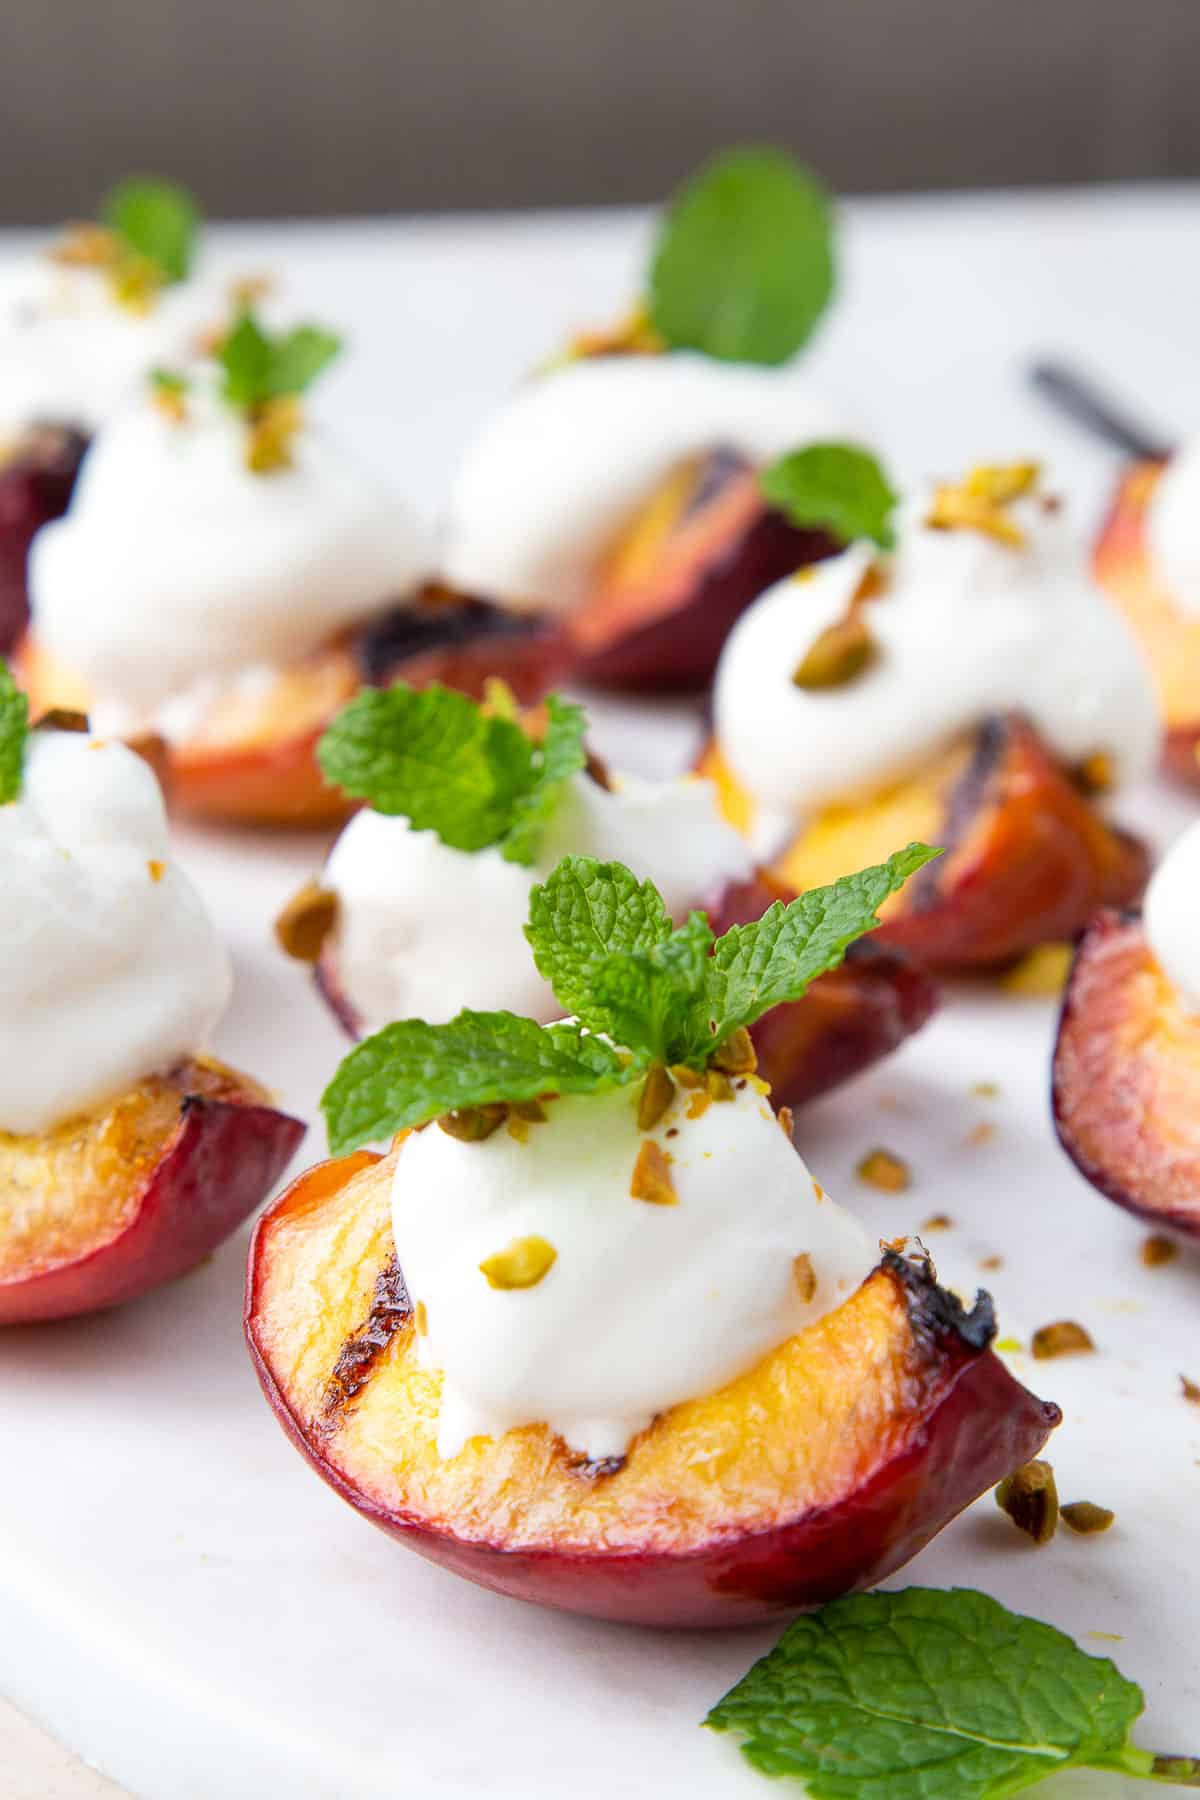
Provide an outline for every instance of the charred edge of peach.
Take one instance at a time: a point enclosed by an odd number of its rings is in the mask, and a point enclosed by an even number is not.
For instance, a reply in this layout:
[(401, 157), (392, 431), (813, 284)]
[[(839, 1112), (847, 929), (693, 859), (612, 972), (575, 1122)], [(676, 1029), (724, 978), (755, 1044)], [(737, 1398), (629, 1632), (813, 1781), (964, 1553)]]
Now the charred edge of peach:
[(909, 880), (904, 896), (905, 910), (915, 913), (931, 910), (943, 904), (947, 871), (955, 853), (967, 840), (989, 798), (989, 789), (994, 779), (1003, 772), (1003, 759), (1010, 746), (1012, 734), (1012, 716), (1005, 714), (989, 715), (977, 730), (969, 762), (951, 789), (939, 838), (943, 856), (928, 863)]
[(927, 1255), (907, 1256), (889, 1247), (882, 1251), (880, 1266), (904, 1288), (909, 1319), (917, 1345), (944, 1345), (946, 1341), (957, 1342), (976, 1355), (986, 1351), (996, 1337), (996, 1325), (994, 1303), (989, 1293), (980, 1289), (969, 1312), (957, 1295), (939, 1284), (932, 1258)]

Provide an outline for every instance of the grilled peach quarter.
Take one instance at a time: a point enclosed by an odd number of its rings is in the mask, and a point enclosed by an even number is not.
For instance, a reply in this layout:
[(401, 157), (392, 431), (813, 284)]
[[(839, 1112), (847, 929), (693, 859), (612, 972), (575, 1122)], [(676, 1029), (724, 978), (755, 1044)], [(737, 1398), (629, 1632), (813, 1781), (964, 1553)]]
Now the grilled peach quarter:
[[(750, 1029), (758, 1059), (758, 1072), (770, 1085), (773, 1105), (796, 1108), (839, 1086), (890, 1053), (926, 1023), (937, 1007), (938, 995), (934, 980), (902, 954), (864, 937), (850, 946), (843, 964), (818, 978), (800, 1000), (777, 1006)], [(789, 901), (795, 893), (763, 875), (747, 881), (729, 884), (707, 909), (714, 933), (719, 936), (734, 925), (755, 920), (776, 900)], [(313, 971), (319, 992), (350, 1037), (361, 1036), (362, 1026), (344, 991), (338, 965), (336, 936), (328, 937)]]
[(929, 1265), (891, 1252), (853, 1295), (725, 1388), (662, 1413), (618, 1462), (581, 1465), (543, 1425), (470, 1441), (458, 1456), (441, 1462), (434, 1447), (439, 1377), (418, 1365), (410, 1304), (391, 1241), (391, 1190), (395, 1158), (360, 1152), (303, 1174), (258, 1222), (248, 1264), (247, 1341), (265, 1393), (290, 1438), (330, 1486), (375, 1525), (429, 1559), (496, 1591), (554, 1607), (624, 1622), (660, 1626), (731, 1626), (782, 1615), (879, 1582), (914, 1555), (967, 1504), (1039, 1451), (1061, 1414), (1019, 1386), (989, 1348), (994, 1329), (991, 1303), (982, 1295), (971, 1312), (938, 1286)]
[(1112, 1201), (1151, 1222), (1200, 1238), (1200, 1019), (1186, 1009), (1149, 948), (1139, 918), (1108, 912), (1095, 919), (1078, 946), (1063, 1003), (1053, 1066), (1053, 1109), (1059, 1140), (1085, 1177)]
[(782, 577), (837, 550), (838, 544), (823, 531), (797, 528), (766, 504), (755, 467), (733, 452), (719, 450), (687, 460), (662, 484), (633, 521), (601, 569), (594, 590), (567, 621), (578, 679), (598, 685), (632, 689), (694, 689), (709, 684), (726, 637), (744, 608)]
[(259, 1084), (208, 1059), (195, 1059), (166, 1076), (149, 1078), (116, 1101), (37, 1136), (0, 1135), (0, 1325), (51, 1320), (104, 1309), (136, 1297), (194, 1267), (260, 1205), (283, 1172), (304, 1135), (304, 1124), (274, 1109)]
[[(483, 603), (430, 591), (390, 611), (359, 633), (279, 671), (267, 688), (228, 689), (186, 740), (171, 744), (168, 787), (173, 808), (182, 813), (221, 822), (259, 826), (316, 827), (342, 823), (356, 804), (326, 782), (316, 761), (316, 746), (330, 720), (364, 684), (385, 685), (400, 678), (419, 687), (436, 680), (481, 699), (489, 677), (503, 678), (522, 703), (532, 704), (554, 685), (566, 666), (567, 650), (560, 633), (535, 621), (521, 621)], [(89, 712), (92, 696), (73, 673), (54, 662), (30, 635), (21, 646), (16, 666), (35, 713), (60, 707)]]
[[(771, 864), (772, 876), (796, 892), (823, 884), (876, 860), (898, 843), (919, 839), (947, 849), (884, 904), (872, 942), (907, 952), (925, 966), (944, 973), (998, 967), (1045, 942), (1070, 938), (1103, 906), (1125, 907), (1139, 900), (1148, 874), (1148, 854), (1140, 841), (1109, 825), (1092, 803), (1083, 783), (1058, 764), (1024, 716), (1007, 713), (987, 719), (970, 739), (959, 744), (917, 775), (862, 804), (829, 808)], [(735, 780), (714, 744), (700, 758), (699, 769), (717, 783), (726, 816), (743, 831), (753, 825), (753, 804)]]
[(1135, 465), (1123, 478), (1095, 548), (1093, 566), (1097, 581), (1119, 605), (1143, 647), (1154, 676), (1166, 731), (1165, 755), (1168, 768), (1179, 777), (1200, 785), (1200, 620), (1184, 614), (1156, 576), (1147, 545), (1146, 514), (1164, 466), (1160, 461)]
[(73, 428), (45, 425), (23, 432), (0, 458), (0, 654), (8, 654), (18, 642), (28, 622), (27, 557), (30, 544), (43, 525), (61, 516), (66, 511), (89, 439)]

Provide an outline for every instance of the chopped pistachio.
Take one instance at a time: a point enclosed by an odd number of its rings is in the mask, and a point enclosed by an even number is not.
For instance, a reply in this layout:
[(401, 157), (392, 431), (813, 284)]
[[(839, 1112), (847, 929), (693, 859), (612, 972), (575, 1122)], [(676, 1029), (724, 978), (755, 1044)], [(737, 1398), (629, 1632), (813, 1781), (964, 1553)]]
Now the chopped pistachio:
[(508, 1104), (500, 1102), (452, 1111), (440, 1116), (436, 1121), (439, 1128), (447, 1134), (463, 1142), (478, 1142), (487, 1139), (506, 1121), (509, 1111)]
[(544, 1106), (539, 1099), (513, 1101), (508, 1103), (510, 1113), (515, 1118), (529, 1124), (546, 1122), (547, 1114)]
[(989, 1080), (982, 1080), (973, 1083), (970, 1089), (971, 1094), (978, 1098), (994, 1098), (998, 1096), (1000, 1091), (999, 1084)]
[(727, 1074), (716, 1066), (707, 1069), (705, 1081), (707, 1094), (713, 1101), (723, 1103), (731, 1102), (735, 1096), (735, 1090), (732, 1082)]
[(147, 867), (151, 882), (160, 883), (166, 873), (166, 863), (158, 859), (148, 859)]
[(878, 653), (875, 641), (864, 618), (852, 610), (848, 616), (831, 624), (817, 636), (791, 675), (794, 686), (806, 690), (824, 690), (846, 686), (863, 674), (876, 659)]
[(1041, 474), (1040, 464), (1032, 459), (1003, 465), (978, 465), (970, 470), (963, 485), (973, 495), (990, 500), (999, 505), (1005, 505), (1034, 491), (1039, 483)]
[(511, 1112), (506, 1122), (506, 1129), (509, 1136), (519, 1143), (527, 1143), (530, 1133), (530, 1125), (528, 1121), (520, 1118)]
[(515, 694), (508, 682), (499, 677), (493, 675), (487, 677), (484, 684), (484, 692), (481, 710), (488, 715), (514, 722), (519, 721), (520, 709)]
[(778, 1122), (785, 1135), (791, 1140), (794, 1130), (794, 1118), (793, 1109), (786, 1105), (782, 1105), (779, 1109), (777, 1116)]
[(1194, 1404), (1200, 1404), (1200, 1384), (1181, 1374), (1180, 1379), (1182, 1397), (1187, 1401)]
[(1040, 1548), (1052, 1539), (1057, 1528), (1060, 1509), (1053, 1469), (1049, 1463), (1041, 1459), (1028, 1462), (999, 1484), (995, 1490), (996, 1502), (1017, 1527)]
[(1004, 1258), (997, 1254), (990, 1254), (980, 1260), (979, 1266), (982, 1271), (995, 1271), (1004, 1267)]
[(697, 1090), (690, 1095), (686, 1107), (686, 1115), (688, 1119), (693, 1120), (700, 1118), (708, 1110), (712, 1103), (712, 1097), (707, 1091)]
[(1111, 792), (1116, 784), (1116, 771), (1112, 755), (1103, 751), (1095, 751), (1085, 758), (1073, 770), (1075, 780), (1085, 793), (1091, 796), (1100, 796)]
[(1032, 1335), (1032, 1353), (1035, 1359), (1046, 1360), (1069, 1354), (1090, 1353), (1095, 1351), (1094, 1341), (1084, 1327), (1074, 1321), (1058, 1321), (1040, 1328)]
[(949, 1230), (954, 1227), (954, 1219), (946, 1213), (936, 1213), (929, 1216), (921, 1226), (921, 1232), (936, 1232)]
[(806, 1305), (814, 1299), (818, 1284), (811, 1258), (807, 1253), (799, 1253), (793, 1260), (793, 1278), (802, 1300)]
[(275, 923), (275, 934), (280, 946), (286, 954), (296, 960), (312, 964), (319, 960), (326, 940), (336, 925), (338, 912), (338, 897), (335, 891), (323, 887), (314, 880), (309, 880), (286, 904)]
[(670, 1073), (677, 1086), (687, 1089), (695, 1089), (703, 1087), (705, 1083), (705, 1077), (703, 1073), (685, 1064), (671, 1066)]
[(1088, 1501), (1079, 1501), (1062, 1505), (1060, 1511), (1063, 1521), (1075, 1532), (1082, 1535), (1091, 1535), (1107, 1531), (1115, 1521), (1115, 1514), (1112, 1510)]
[(414, 1310), (414, 1324), (417, 1335), (422, 1336), (427, 1335), (428, 1326), (426, 1302), (418, 1300)]
[(107, 227), (88, 221), (67, 224), (59, 241), (48, 251), (49, 259), (63, 266), (102, 268), (113, 266), (120, 250), (115, 234)]
[(671, 1156), (652, 1138), (645, 1138), (641, 1144), (631, 1177), (630, 1194), (632, 1198), (656, 1205), (677, 1205), (678, 1199), (671, 1173)]
[(1013, 1336), (1006, 1336), (995, 1341), (994, 1348), (997, 1352), (1005, 1354), (1024, 1354), (1024, 1347), (1020, 1339)]
[(478, 1266), (491, 1288), (505, 1291), (530, 1288), (540, 1283), (557, 1259), (557, 1251), (544, 1237), (531, 1235), (513, 1241), (503, 1250), (483, 1260)]
[(646, 301), (638, 300), (615, 326), (582, 331), (571, 340), (563, 360), (570, 361), (593, 357), (629, 354), (657, 354), (666, 351), (667, 344), (654, 325)]
[(258, 408), (248, 427), (245, 457), (247, 467), (255, 474), (269, 474), (292, 466), (292, 443), (304, 425), (304, 409), (296, 394), (281, 394), (273, 397)]
[(668, 1110), (675, 1096), (675, 1085), (669, 1073), (664, 1065), (656, 1063), (650, 1068), (640, 1094), (637, 1112), (638, 1129), (646, 1133), (659, 1123)]
[(739, 1027), (710, 1059), (710, 1067), (729, 1075), (746, 1075), (754, 1073), (757, 1068), (757, 1055), (749, 1031), (744, 1027)]
[(876, 1147), (863, 1156), (856, 1166), (855, 1173), (864, 1184), (883, 1191), (896, 1193), (907, 1190), (911, 1184), (911, 1173), (907, 1164), (899, 1157), (882, 1147)]
[(1141, 1247), (1141, 1260), (1146, 1267), (1151, 1268), (1165, 1265), (1175, 1260), (1179, 1253), (1179, 1246), (1173, 1239), (1163, 1234), (1156, 1233), (1146, 1237)]
[(1006, 465), (983, 465), (973, 468), (961, 482), (939, 484), (925, 523), (932, 529), (945, 530), (966, 529), (978, 531), (1013, 548), (1022, 548), (1026, 539), (1022, 530), (1005, 509), (1014, 501), (1032, 492), (1036, 486), (1040, 472), (1037, 463), (1024, 462)]

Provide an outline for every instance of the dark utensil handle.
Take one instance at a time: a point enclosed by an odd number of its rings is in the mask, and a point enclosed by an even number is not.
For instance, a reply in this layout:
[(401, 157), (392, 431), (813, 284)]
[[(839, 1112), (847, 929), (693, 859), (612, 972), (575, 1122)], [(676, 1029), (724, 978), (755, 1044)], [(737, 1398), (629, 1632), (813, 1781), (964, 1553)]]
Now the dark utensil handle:
[(1034, 386), (1067, 417), (1124, 454), (1138, 460), (1164, 460), (1171, 452), (1172, 447), (1130, 418), (1088, 378), (1062, 364), (1045, 362), (1034, 365), (1031, 375)]

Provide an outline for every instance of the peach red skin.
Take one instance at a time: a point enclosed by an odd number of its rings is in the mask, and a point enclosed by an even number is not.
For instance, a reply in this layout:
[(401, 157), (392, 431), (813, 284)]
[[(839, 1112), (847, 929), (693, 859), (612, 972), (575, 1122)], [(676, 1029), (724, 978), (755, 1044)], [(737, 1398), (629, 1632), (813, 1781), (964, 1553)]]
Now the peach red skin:
[(144, 1179), (137, 1212), (117, 1235), (71, 1261), (26, 1277), (0, 1282), (0, 1326), (58, 1319), (116, 1306), (181, 1275), (199, 1263), (261, 1204), (286, 1168), (305, 1133), (304, 1124), (270, 1107), (186, 1096), (174, 1134)]
[(1138, 917), (1108, 912), (1095, 919), (1078, 946), (1062, 1006), (1053, 1064), (1052, 1105), (1058, 1140), (1087, 1180), (1109, 1199), (1149, 1223), (1200, 1238), (1200, 1020), (1190, 1030), (1181, 1023), (1156, 1043), (1144, 1028), (1153, 1021), (1143, 1016), (1163, 982)]
[[(248, 1347), (263, 1390), (287, 1435), (322, 1479), (370, 1522), (431, 1561), (494, 1591), (553, 1608), (623, 1623), (672, 1628), (729, 1627), (757, 1623), (822, 1604), (839, 1595), (872, 1587), (911, 1559), (961, 1510), (1008, 1473), (1037, 1454), (1062, 1415), (1020, 1386), (988, 1347), (993, 1328), (989, 1302), (956, 1329), (913, 1293), (914, 1330), (927, 1354), (940, 1360), (938, 1393), (904, 1452), (843, 1500), (758, 1533), (716, 1540), (691, 1553), (601, 1553), (507, 1550), (503, 1545), (463, 1540), (412, 1515), (381, 1508), (332, 1466), (300, 1425), (255, 1339), (255, 1318), (260, 1279), (259, 1251), (273, 1218), (305, 1199), (303, 1176), (259, 1221), (250, 1250), (245, 1321)], [(347, 1159), (350, 1172), (361, 1159)]]

